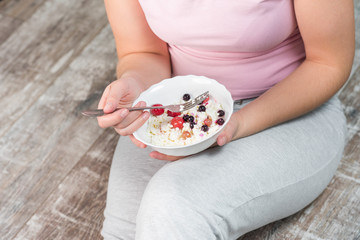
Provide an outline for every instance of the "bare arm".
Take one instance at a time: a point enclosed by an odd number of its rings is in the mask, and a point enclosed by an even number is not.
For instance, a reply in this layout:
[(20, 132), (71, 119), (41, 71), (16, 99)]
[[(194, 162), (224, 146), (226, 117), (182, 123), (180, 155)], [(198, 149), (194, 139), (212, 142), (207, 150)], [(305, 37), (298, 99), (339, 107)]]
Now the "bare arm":
[(129, 77), (133, 77), (140, 81), (142, 85), (146, 88), (155, 83), (163, 79), (170, 77), (170, 70), (171, 70), (168, 50), (167, 49), (167, 44), (161, 40), (153, 33), (148, 25), (143, 12), (138, 2), (139, 1), (117, 0), (105, 0), (105, 5), (109, 22), (111, 26), (115, 40), (118, 57), (119, 61), (117, 67), (117, 75), (119, 79), (123, 76)]
[[(121, 135), (126, 136), (130, 136), (135, 143), (142, 148), (146, 146), (132, 137), (132, 133), (145, 123), (149, 116), (147, 111), (142, 112), (138, 111), (129, 113), (127, 109), (114, 112), (115, 108), (131, 106), (139, 95), (143, 91), (151, 85), (171, 76), (170, 59), (166, 43), (161, 40), (153, 33), (148, 25), (141, 7), (138, 1), (134, 0), (105, 0), (105, 5), (109, 22), (111, 26), (115, 40), (118, 57), (117, 72), (118, 79), (107, 86), (99, 102), (98, 107), (103, 108), (107, 115), (98, 118), (99, 125), (104, 128), (108, 127), (112, 127)], [(144, 106), (145, 102), (139, 102), (137, 106)]]
[(222, 145), (231, 140), (250, 135), (267, 128), (302, 115), (314, 109), (322, 104), (334, 95), (346, 81), (349, 75), (351, 69), (354, 51), (354, 29), (353, 6), (352, 0), (295, 0), (295, 11), (300, 31), (304, 41), (306, 54), (306, 60), (292, 74), (269, 90), (258, 98), (233, 115), (232, 123), (228, 128), (218, 139), (218, 144)]

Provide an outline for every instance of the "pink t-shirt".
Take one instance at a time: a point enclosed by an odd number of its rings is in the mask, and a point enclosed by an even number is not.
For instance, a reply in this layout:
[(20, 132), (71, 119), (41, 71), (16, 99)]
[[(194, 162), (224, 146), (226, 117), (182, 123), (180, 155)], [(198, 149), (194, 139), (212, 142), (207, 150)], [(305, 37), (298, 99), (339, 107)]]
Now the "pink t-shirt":
[(305, 57), (304, 45), (297, 26), (292, 0), (158, 0), (154, 1), (148, 0), (139, 0), (149, 25), (155, 34), (168, 43), (173, 69), (173, 75), (201, 75), (215, 79), (226, 86), (231, 93), (234, 99), (240, 99), (258, 96), (293, 72), (302, 62)]

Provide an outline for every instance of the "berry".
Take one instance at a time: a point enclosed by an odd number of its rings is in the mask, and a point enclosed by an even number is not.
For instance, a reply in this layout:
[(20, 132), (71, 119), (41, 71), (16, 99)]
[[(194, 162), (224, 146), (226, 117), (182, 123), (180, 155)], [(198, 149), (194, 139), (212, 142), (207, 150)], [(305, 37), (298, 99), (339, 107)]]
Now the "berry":
[(200, 103), (199, 104), (199, 105), (203, 104), (206, 105), (206, 104), (209, 100), (210, 97), (208, 97)]
[(190, 116), (186, 114), (186, 115), (183, 116), (183, 120), (186, 122), (189, 122), (189, 118)]
[(224, 122), (225, 122), (223, 118), (220, 118), (216, 120), (216, 124), (220, 125), (220, 126), (224, 124)]
[(181, 136), (181, 138), (186, 139), (186, 138), (190, 138), (191, 136), (190, 132), (186, 131), (184, 131)]
[(221, 117), (225, 115), (225, 112), (222, 110), (218, 110), (217, 112), (219, 117)]
[(204, 120), (204, 124), (208, 126), (209, 128), (211, 126), (212, 122), (212, 120), (208, 118)]
[(167, 110), (167, 115), (171, 117), (176, 117), (182, 114), (180, 113), (182, 112), (173, 112), (169, 110)]
[(206, 107), (204, 105), (200, 105), (202, 106), (199, 106), (198, 111), (201, 112), (205, 112), (206, 111)]
[(209, 100), (210, 97), (208, 97), (201, 103), (205, 105)]
[(183, 95), (183, 100), (185, 101), (189, 101), (190, 99), (190, 94), (186, 93)]
[(207, 132), (209, 129), (210, 128), (206, 125), (202, 125), (201, 129), (202, 131)]
[(184, 121), (182, 117), (174, 117), (171, 121), (171, 125), (172, 123), (173, 128), (177, 128), (182, 129), (183, 127), (183, 125)]
[[(164, 113), (164, 109), (162, 108), (157, 108), (155, 109), (151, 109), (150, 112), (152, 115), (157, 116), (158, 116)], [(151, 106), (164, 106), (161, 104), (154, 104)]]
[(191, 122), (190, 123), (190, 128), (193, 129), (195, 124), (197, 123)]
[(194, 122), (195, 119), (194, 116), (189, 116), (189, 122)]

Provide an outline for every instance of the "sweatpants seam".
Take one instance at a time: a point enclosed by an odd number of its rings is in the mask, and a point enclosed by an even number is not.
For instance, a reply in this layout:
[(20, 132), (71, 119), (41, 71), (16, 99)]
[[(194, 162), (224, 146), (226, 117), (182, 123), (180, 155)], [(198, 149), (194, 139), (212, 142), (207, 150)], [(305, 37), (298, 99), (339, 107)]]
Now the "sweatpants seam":
[[(245, 202), (231, 211), (226, 217), (224, 217), (220, 220), (219, 221), (217, 225), (219, 230), (220, 228), (221, 230), (220, 225), (224, 223), (227, 218), (232, 215), (235, 211), (253, 201), (259, 198), (267, 196), (275, 193), (285, 189), (296, 184), (301, 183), (309, 179), (310, 178), (315, 176), (320, 172), (326, 168), (330, 165), (337, 155), (335, 155), (335, 157), (331, 159), (333, 160), (327, 162), (324, 166), (312, 174), (298, 181), (294, 182), (275, 190), (274, 191), (265, 193), (257, 196)], [(224, 238), (222, 232), (220, 231), (222, 237)], [(343, 155), (343, 150), (341, 152)], [(334, 177), (333, 175), (331, 179)]]

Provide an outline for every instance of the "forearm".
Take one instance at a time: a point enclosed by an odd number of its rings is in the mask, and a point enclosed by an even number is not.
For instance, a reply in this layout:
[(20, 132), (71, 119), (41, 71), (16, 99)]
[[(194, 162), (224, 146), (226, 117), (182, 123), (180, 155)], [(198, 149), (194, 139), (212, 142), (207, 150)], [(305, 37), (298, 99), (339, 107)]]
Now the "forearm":
[(334, 67), (310, 61), (305, 61), (301, 66), (288, 77), (270, 89), (258, 98), (247, 105), (234, 115), (239, 124), (237, 130), (234, 135), (233, 139), (244, 137), (258, 132), (270, 127), (303, 115), (316, 108), (333, 96), (341, 87), (345, 82), (350, 72), (350, 67), (345, 66), (339, 67)]
[(158, 82), (171, 76), (171, 70), (169, 56), (153, 53), (131, 53), (122, 57), (119, 61), (117, 65), (117, 78), (131, 78), (135, 80), (133, 81), (138, 81), (143, 91), (144, 90)]

